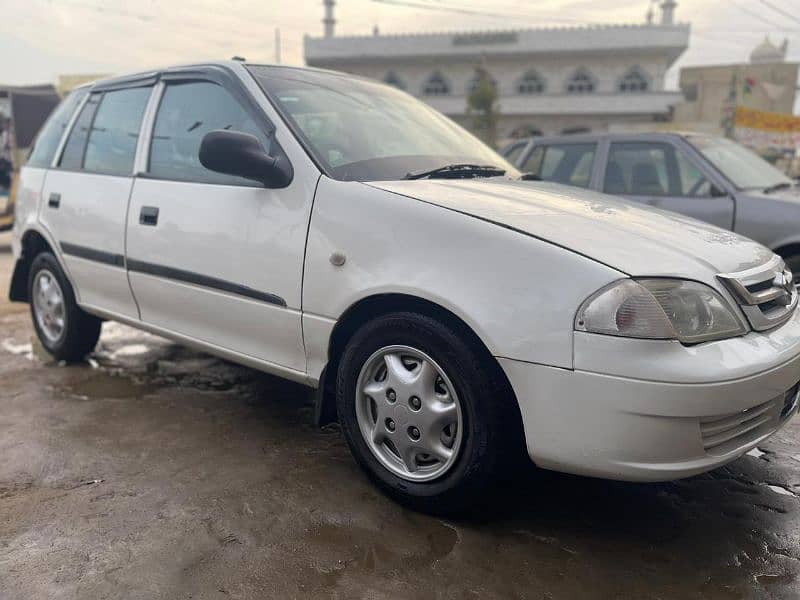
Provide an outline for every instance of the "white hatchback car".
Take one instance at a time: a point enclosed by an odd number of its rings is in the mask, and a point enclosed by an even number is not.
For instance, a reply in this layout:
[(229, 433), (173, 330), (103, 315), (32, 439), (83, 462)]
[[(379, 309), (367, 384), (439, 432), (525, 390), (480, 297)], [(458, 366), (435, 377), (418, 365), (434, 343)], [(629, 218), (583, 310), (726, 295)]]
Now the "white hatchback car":
[(44, 347), (58, 359), (79, 360), (96, 345), (102, 318), (120, 321), (315, 388), (319, 419), (337, 417), (357, 461), (385, 491), (419, 509), (448, 510), (473, 501), (524, 440), (530, 458), (542, 468), (622, 480), (664, 480), (697, 474), (735, 459), (779, 429), (797, 410), (800, 369), (800, 321), (797, 292), (781, 259), (762, 246), (730, 232), (600, 194), (552, 184), (521, 182), (517, 170), (452, 122), (406, 94), (374, 82), (328, 72), (233, 62), (175, 68), (95, 83), (68, 96), (43, 129), (21, 177), (13, 246), (17, 261), (11, 288), (11, 300), (30, 302), (34, 326)]

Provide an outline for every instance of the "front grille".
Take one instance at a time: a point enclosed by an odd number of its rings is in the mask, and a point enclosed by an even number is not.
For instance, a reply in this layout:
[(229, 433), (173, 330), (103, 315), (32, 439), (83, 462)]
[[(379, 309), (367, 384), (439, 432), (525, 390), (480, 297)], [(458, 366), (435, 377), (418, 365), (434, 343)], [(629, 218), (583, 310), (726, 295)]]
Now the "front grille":
[(717, 275), (736, 299), (754, 330), (763, 331), (779, 326), (791, 317), (798, 304), (798, 291), (794, 283), (792, 274), (780, 257), (775, 255), (770, 261), (761, 266), (735, 273)]

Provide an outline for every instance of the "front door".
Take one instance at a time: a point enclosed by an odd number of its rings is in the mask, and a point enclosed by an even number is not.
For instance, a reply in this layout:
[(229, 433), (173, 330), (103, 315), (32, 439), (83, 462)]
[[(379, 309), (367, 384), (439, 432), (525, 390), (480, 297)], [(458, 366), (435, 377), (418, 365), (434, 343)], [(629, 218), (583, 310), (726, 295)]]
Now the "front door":
[(730, 230), (733, 226), (734, 214), (734, 199), (728, 195), (719, 194), (695, 161), (672, 143), (664, 141), (624, 141), (610, 143), (602, 191), (609, 194), (620, 195), (662, 209), (686, 215)]
[(124, 264), (125, 244), (125, 222), (132, 183), (134, 162), (143, 115), (153, 87), (145, 86), (92, 92), (81, 109), (55, 167), (48, 171), (42, 193), (40, 220), (58, 243), (58, 250), (71, 277), (79, 303), (85, 306), (138, 319), (138, 312), (131, 293)]
[(174, 73), (159, 84), (160, 102), (154, 119), (145, 172), (135, 181), (128, 219), (127, 260), (131, 285), (145, 323), (233, 352), (298, 372), (306, 372), (305, 356), (302, 339), (300, 306), (303, 258), (308, 221), (314, 188), (302, 177), (296, 176), (287, 188), (271, 190), (256, 182), (209, 171), (200, 164), (198, 153), (204, 134), (217, 129), (245, 132), (256, 136), (270, 153), (280, 152), (271, 126), (252, 98), (237, 87), (233, 77), (199, 80), (196, 73), (186, 80)]

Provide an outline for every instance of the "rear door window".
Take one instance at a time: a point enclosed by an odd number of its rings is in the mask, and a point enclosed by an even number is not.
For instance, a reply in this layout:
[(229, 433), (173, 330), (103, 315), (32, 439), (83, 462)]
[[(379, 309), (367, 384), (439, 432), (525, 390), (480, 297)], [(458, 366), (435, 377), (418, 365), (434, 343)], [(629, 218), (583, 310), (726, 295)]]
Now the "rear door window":
[(253, 186), (258, 184), (246, 179), (213, 172), (202, 166), (199, 159), (199, 149), (204, 136), (212, 130), (227, 130), (248, 133), (258, 138), (268, 153), (270, 149), (270, 141), (249, 114), (229, 92), (221, 86), (214, 83), (203, 81), (171, 84), (165, 89), (156, 118), (150, 152), (148, 174), (157, 178), (194, 182)]
[(105, 93), (98, 108), (88, 137), (83, 165), (86, 171), (103, 174), (125, 176), (132, 175), (136, 150), (142, 120), (152, 87), (117, 90)]
[(50, 116), (37, 137), (27, 163), (29, 167), (47, 168), (51, 165), (54, 155), (73, 114), (88, 92), (84, 89), (80, 89), (69, 94), (61, 103)]
[(522, 166), (522, 170), (533, 174), (545, 181), (552, 181), (585, 188), (589, 186), (596, 150), (596, 143), (575, 143), (573, 144), (556, 144), (545, 146), (537, 146)]

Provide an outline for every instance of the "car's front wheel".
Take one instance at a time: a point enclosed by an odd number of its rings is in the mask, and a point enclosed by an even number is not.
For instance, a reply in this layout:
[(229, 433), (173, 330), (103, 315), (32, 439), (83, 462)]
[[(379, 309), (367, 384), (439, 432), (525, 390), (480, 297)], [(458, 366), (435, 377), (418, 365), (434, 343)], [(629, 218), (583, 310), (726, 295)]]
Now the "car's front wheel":
[(350, 340), (341, 358), (337, 380), (337, 411), (344, 434), (357, 461), (378, 485), (396, 499), (417, 509), (432, 512), (458, 512), (472, 504), (487, 491), (489, 480), (497, 473), (508, 445), (501, 434), (504, 413), (508, 411), (508, 396), (484, 353), (455, 329), (427, 316), (404, 312), (383, 316), (367, 323)]
[(41, 344), (55, 359), (71, 362), (81, 360), (95, 347), (100, 334), (101, 320), (85, 312), (78, 307), (73, 290), (55, 257), (50, 252), (42, 252), (35, 257), (30, 268), (28, 282), (28, 295), (33, 324)]

